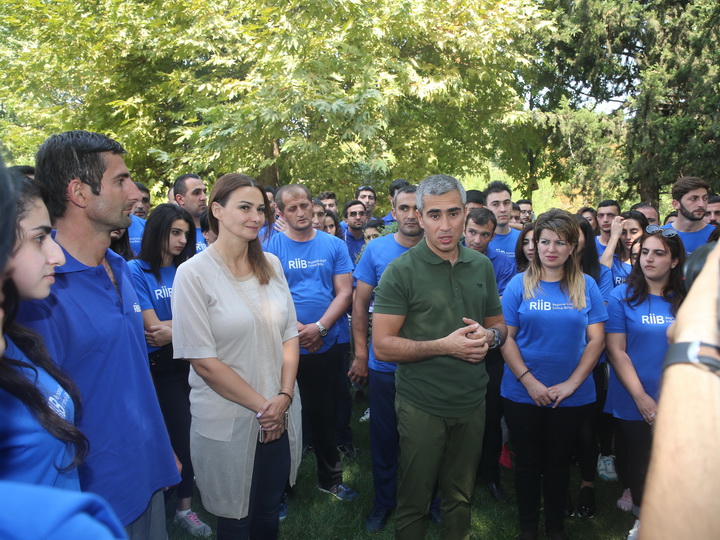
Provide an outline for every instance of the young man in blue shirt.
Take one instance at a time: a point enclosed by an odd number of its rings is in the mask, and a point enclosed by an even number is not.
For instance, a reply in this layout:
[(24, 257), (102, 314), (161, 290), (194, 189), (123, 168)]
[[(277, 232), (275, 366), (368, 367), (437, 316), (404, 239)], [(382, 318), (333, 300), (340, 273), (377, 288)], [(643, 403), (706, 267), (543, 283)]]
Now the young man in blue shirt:
[(495, 214), (497, 221), (497, 226), (495, 230), (495, 235), (491, 243), (491, 247), (497, 251), (503, 253), (512, 259), (515, 259), (515, 247), (520, 234), (519, 230), (509, 227), (512, 215), (512, 208), (511, 191), (508, 185), (500, 181), (494, 181), (489, 184), (484, 193), (487, 207)]
[(398, 222), (398, 232), (378, 238), (368, 244), (354, 272), (354, 276), (357, 280), (353, 301), (352, 327), (355, 351), (353, 363), (348, 375), (356, 384), (364, 384), (370, 380), (370, 421), (372, 469), (375, 494), (372, 511), (365, 521), (366, 528), (370, 533), (382, 530), (396, 505), (398, 444), (397, 420), (394, 407), (395, 399), (395, 364), (376, 360), (372, 344), (368, 345), (369, 316), (374, 290), (380, 280), (382, 274), (389, 263), (422, 240), (423, 234), (416, 213), (415, 186), (406, 186), (398, 190), (393, 201), (393, 220)]
[(287, 225), (286, 230), (273, 236), (266, 246), (266, 251), (274, 254), (280, 259), (296, 307), (300, 346), (300, 362), (298, 367), (297, 380), (303, 404), (303, 423), (311, 425), (318, 472), (318, 488), (342, 500), (352, 500), (358, 495), (353, 489), (343, 484), (343, 470), (335, 440), (335, 423), (337, 403), (336, 382), (340, 363), (347, 357), (349, 346), (345, 337), (349, 334), (346, 313), (352, 297), (352, 265), (346, 246), (339, 238), (312, 228), (313, 211), (312, 197), (307, 187), (300, 185), (288, 185), (279, 189), (276, 195), (276, 204)]
[(711, 224), (705, 223), (704, 219), (708, 200), (709, 184), (700, 178), (694, 177), (682, 177), (675, 182), (672, 189), (672, 206), (678, 213), (678, 219), (674, 222), (663, 226), (664, 229), (672, 229), (676, 230), (682, 241), (688, 256), (696, 249), (706, 243), (714, 228)]
[(50, 136), (36, 154), (36, 177), (48, 190), (48, 208), (57, 228), (55, 239), (65, 252), (66, 264), (56, 269), (56, 282), (48, 299), (22, 303), (17, 319), (43, 336), (51, 358), (73, 378), (83, 397), (83, 416), (79, 426), (90, 441), (90, 453), (79, 469), (81, 489), (103, 496), (111, 504), (131, 538), (164, 538), (166, 531), (162, 488), (179, 483), (179, 476), (149, 372), (141, 312), (127, 263), (109, 249), (111, 230), (129, 227), (131, 208), (140, 195), (121, 156), (126, 151), (116, 142), (103, 135), (82, 131), (73, 131)]
[(189, 173), (182, 175), (176, 179), (173, 187), (174, 193), (175, 203), (184, 208), (192, 217), (194, 221), (196, 229), (196, 254), (207, 248), (207, 244), (201, 229), (200, 218), (207, 208), (207, 188), (204, 182), (198, 175)]

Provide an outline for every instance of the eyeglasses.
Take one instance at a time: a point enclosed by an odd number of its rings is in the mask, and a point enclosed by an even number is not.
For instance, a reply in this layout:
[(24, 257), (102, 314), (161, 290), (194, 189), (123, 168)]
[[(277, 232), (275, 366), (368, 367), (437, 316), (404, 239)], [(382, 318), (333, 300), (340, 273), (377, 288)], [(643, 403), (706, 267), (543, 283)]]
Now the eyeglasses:
[(520, 214), (525, 214), (529, 215), (532, 214), (532, 210), (520, 210)]
[(677, 236), (677, 232), (673, 227), (665, 228), (661, 228), (660, 226), (652, 224), (654, 225), (648, 225), (644, 231), (648, 234), (655, 234), (659, 232), (661, 233), (663, 237), (669, 238)]
[(350, 217), (361, 217), (366, 215), (366, 211), (352, 211), (348, 213), (349, 218)]

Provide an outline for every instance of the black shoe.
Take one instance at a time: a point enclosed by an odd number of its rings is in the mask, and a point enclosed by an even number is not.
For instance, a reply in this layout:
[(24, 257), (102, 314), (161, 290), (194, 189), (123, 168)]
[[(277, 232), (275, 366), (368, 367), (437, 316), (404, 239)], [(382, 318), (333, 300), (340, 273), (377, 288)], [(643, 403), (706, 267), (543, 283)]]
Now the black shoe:
[(595, 499), (594, 488), (589, 486), (583, 486), (580, 490), (578, 501), (578, 514), (584, 518), (592, 518), (594, 515), (596, 506), (595, 503)]
[(491, 495), (496, 501), (501, 502), (506, 502), (509, 498), (508, 494), (507, 494), (502, 486), (498, 483), (493, 482), (489, 482), (486, 484), (489, 490)]
[(566, 498), (565, 515), (566, 517), (570, 517), (574, 516), (574, 510), (572, 500), (569, 493), (568, 493)]
[(365, 521), (365, 527), (368, 532), (379, 532), (384, 529), (391, 513), (391, 510), (387, 510), (379, 507), (373, 507), (373, 509)]
[(442, 526), (442, 518), (440, 508), (439, 506), (430, 506), (429, 513), (429, 518), (432, 523), (437, 526)]

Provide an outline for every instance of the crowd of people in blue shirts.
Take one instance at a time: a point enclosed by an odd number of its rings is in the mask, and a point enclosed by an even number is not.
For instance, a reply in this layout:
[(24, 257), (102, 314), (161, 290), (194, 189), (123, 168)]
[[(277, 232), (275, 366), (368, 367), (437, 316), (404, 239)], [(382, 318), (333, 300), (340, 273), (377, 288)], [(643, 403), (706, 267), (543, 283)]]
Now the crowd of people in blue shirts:
[[(395, 363), (377, 359), (371, 339), (374, 294), (388, 265), (425, 240), (417, 211), (417, 187), (404, 179), (389, 184), (390, 213), (374, 217), (379, 194), (373, 185), (362, 185), (342, 207), (332, 191), (313, 194), (304, 186), (262, 187), (242, 175), (224, 175), (209, 188), (200, 176), (188, 173), (176, 179), (166, 202), (152, 208), (148, 187), (132, 181), (119, 143), (95, 132), (74, 131), (51, 136), (38, 150), (35, 167), (2, 168), (1, 258), (3, 327), (0, 402), (5, 417), (0, 438), (0, 490), (14, 499), (13, 531), (1, 529), (3, 537), (109, 538), (167, 538), (165, 506), (174, 492), (174, 523), (196, 536), (209, 537), (214, 530), (193, 511), (196, 486), (205, 508), (217, 517), (217, 538), (278, 537), (278, 522), (292, 511), (292, 488), (301, 456), (315, 454), (319, 489), (344, 502), (359, 496), (343, 479), (342, 458), (357, 455), (351, 427), (352, 393), (368, 390), (374, 501), (364, 527), (372, 533), (383, 529), (397, 506), (399, 440), (395, 407)], [(667, 348), (665, 334), (685, 296), (682, 273), (686, 257), (719, 234), (720, 200), (701, 178), (682, 177), (672, 187), (673, 212), (662, 222), (657, 208), (641, 202), (624, 211), (611, 199), (573, 213), (555, 209), (535, 216), (530, 199), (513, 200), (509, 185), (492, 181), (484, 191), (463, 192), (463, 246), (490, 259), (508, 333), (484, 359), (488, 376), (482, 457), (470, 469), (499, 504), (510, 499), (499, 478), (512, 448), (520, 539), (537, 539), (541, 509), (549, 537), (566, 538), (562, 521), (569, 515), (595, 515), (594, 478), (620, 481), (617, 506), (638, 518), (627, 538), (636, 538), (660, 389), (661, 362)], [(251, 400), (223, 386), (223, 378), (249, 378)], [(436, 492), (428, 499), (427, 518), (442, 525), (441, 496)], [(581, 484), (569, 487), (572, 456), (579, 463)], [(248, 357), (258, 353), (274, 360), (247, 368)], [(33, 514), (39, 506), (48, 509), (41, 519)]]

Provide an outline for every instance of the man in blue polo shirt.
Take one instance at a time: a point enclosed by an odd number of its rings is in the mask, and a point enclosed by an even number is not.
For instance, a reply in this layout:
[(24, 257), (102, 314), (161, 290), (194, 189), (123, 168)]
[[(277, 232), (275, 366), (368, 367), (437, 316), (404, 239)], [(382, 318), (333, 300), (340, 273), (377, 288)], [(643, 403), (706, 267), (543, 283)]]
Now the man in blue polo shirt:
[(297, 312), (300, 352), (297, 380), (303, 404), (303, 424), (311, 426), (317, 464), (318, 488), (342, 500), (352, 500), (358, 495), (353, 489), (343, 484), (343, 470), (335, 440), (335, 425), (337, 402), (336, 382), (340, 365), (347, 356), (349, 347), (346, 311), (349, 307), (352, 294), (352, 265), (346, 246), (339, 238), (312, 228), (313, 209), (311, 192), (304, 185), (288, 185), (278, 189), (275, 204), (288, 225), (286, 230), (273, 236), (266, 245), (266, 251), (275, 254), (281, 261)]
[(486, 205), (495, 215), (497, 220), (497, 224), (494, 237), (490, 244), (493, 249), (504, 254), (514, 260), (516, 243), (520, 235), (520, 231), (509, 226), (511, 220), (512, 208), (511, 191), (509, 187), (506, 183), (499, 181), (493, 181), (487, 187), (484, 193)]
[(165, 538), (166, 530), (162, 488), (178, 483), (180, 479), (149, 373), (141, 312), (128, 264), (109, 249), (111, 230), (129, 227), (131, 207), (141, 197), (121, 156), (125, 151), (117, 142), (103, 135), (82, 131), (73, 131), (50, 136), (36, 154), (36, 178), (47, 187), (49, 212), (57, 227), (55, 240), (62, 247), (67, 263), (55, 270), (56, 282), (48, 299), (22, 303), (18, 317), (19, 321), (39, 332), (43, 337), (51, 358), (76, 382), (83, 399), (83, 414), (79, 426), (90, 442), (89, 458), (79, 467), (81, 489), (101, 495), (111, 504), (131, 538)]
[(678, 213), (678, 219), (674, 222), (663, 226), (664, 229), (672, 229), (676, 230), (682, 241), (688, 256), (696, 249), (706, 243), (715, 227), (703, 221), (707, 207), (709, 184), (698, 177), (682, 177), (674, 183), (672, 190), (672, 206)]
[(410, 185), (410, 183), (405, 179), (400, 178), (392, 181), (389, 186), (388, 190), (389, 194), (389, 199), (392, 207), (390, 212), (382, 218), (383, 221), (386, 225), (395, 222), (394, 211), (395, 208), (394, 203), (396, 193), (401, 189)]
[(365, 522), (366, 529), (372, 533), (382, 530), (396, 505), (398, 442), (397, 422), (394, 408), (396, 364), (377, 361), (371, 343), (368, 348), (369, 315), (374, 291), (384, 270), (391, 261), (419, 243), (424, 235), (416, 214), (415, 187), (409, 185), (398, 190), (393, 201), (393, 220), (397, 220), (398, 232), (378, 238), (368, 244), (354, 272), (357, 283), (354, 295), (352, 324), (355, 352), (353, 363), (348, 374), (352, 381), (358, 384), (365, 384), (370, 378), (370, 424), (372, 469), (375, 494), (373, 509)]
[(207, 188), (203, 180), (197, 174), (184, 174), (177, 178), (173, 186), (175, 202), (186, 210), (192, 216), (196, 229), (196, 254), (207, 248), (207, 244), (201, 229), (200, 220), (203, 213), (207, 208)]

